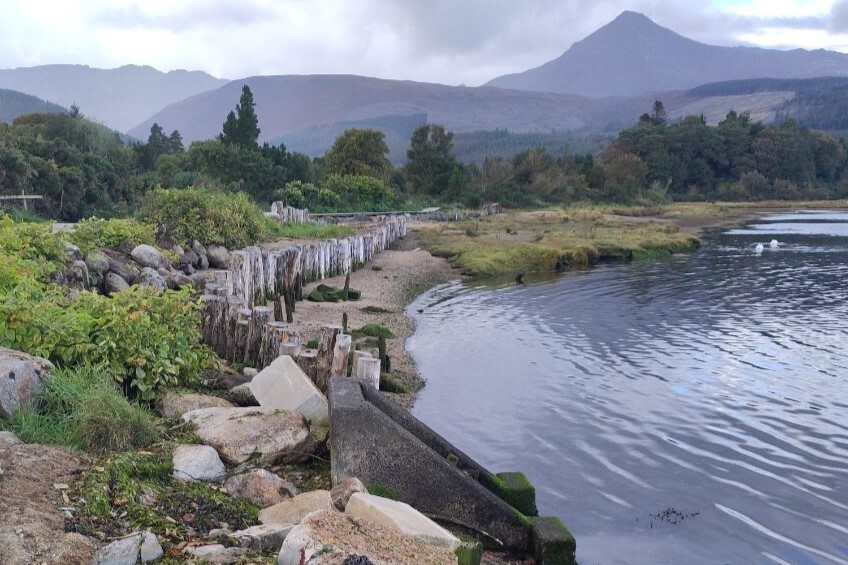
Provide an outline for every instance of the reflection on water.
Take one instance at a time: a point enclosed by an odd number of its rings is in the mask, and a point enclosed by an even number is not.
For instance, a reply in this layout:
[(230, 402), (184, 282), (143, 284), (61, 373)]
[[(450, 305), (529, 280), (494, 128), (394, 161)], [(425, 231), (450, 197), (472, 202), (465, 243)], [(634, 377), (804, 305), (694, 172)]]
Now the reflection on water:
[[(699, 253), (662, 260), (603, 267), (524, 287), (506, 285), (496, 288), (446, 285), (422, 296), (410, 307), (419, 327), (408, 344), (427, 383), (414, 410), (417, 416), (493, 471), (524, 470), (536, 485), (541, 512), (560, 516), (577, 537), (579, 563), (848, 563), (848, 293), (848, 215), (839, 213), (776, 215), (748, 227), (710, 236)], [(690, 517), (673, 524), (661, 514), (670, 508)], [(758, 241), (767, 247), (760, 256), (751, 250)], [(781, 243), (776, 250), (767, 245), (773, 237)]]

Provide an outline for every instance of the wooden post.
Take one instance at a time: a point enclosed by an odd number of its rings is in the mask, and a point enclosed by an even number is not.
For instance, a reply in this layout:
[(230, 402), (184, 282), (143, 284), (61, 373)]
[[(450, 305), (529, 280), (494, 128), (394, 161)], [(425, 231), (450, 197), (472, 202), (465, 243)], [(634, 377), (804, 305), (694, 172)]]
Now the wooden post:
[(297, 364), (312, 381), (317, 385), (318, 376), (317, 378), (318, 371), (317, 366), (317, 352), (314, 350), (305, 350), (300, 353), (296, 359)]
[(372, 386), (379, 391), (380, 377), (380, 360), (372, 357), (360, 357), (360, 358), (356, 366), (356, 372), (353, 376), (354, 378), (371, 386)]
[(365, 351), (357, 350), (353, 352), (352, 357), (351, 376), (356, 376), (358, 371), (358, 364), (362, 358), (372, 358), (371, 354)]
[(279, 356), (287, 355), (293, 358), (291, 359), (297, 359), (301, 353), (301, 347), (299, 343), (286, 342), (282, 342), (279, 346)]
[(352, 340), (350, 335), (342, 334), (338, 334), (336, 341), (330, 375), (332, 377), (347, 377), (348, 360), (351, 350)]
[(248, 335), (252, 317), (252, 310), (245, 308), (241, 308), (238, 313), (238, 318), (236, 327), (234, 355), (231, 362), (241, 363), (245, 361), (245, 357)]
[(272, 312), (270, 308), (263, 306), (256, 306), (253, 310), (247, 337), (244, 362), (251, 366), (255, 367), (259, 361), (259, 351), (261, 346), (262, 336), (266, 325), (271, 319)]
[(316, 384), (321, 391), (326, 391), (327, 382), (331, 373), (335, 351), (337, 336), (341, 334), (342, 328), (337, 325), (325, 325), (321, 327), (321, 332), (317, 357), (317, 380)]
[(225, 349), (220, 355), (228, 360), (233, 361), (237, 354), (239, 346), (237, 340), (237, 325), (239, 317), (239, 313), (244, 307), (244, 298), (233, 295), (227, 297), (227, 314), (225, 332), (226, 330), (226, 345)]
[(257, 368), (264, 368), (271, 364), (277, 357), (279, 353), (280, 336), (287, 326), (284, 322), (271, 321), (266, 324), (262, 338), (262, 343), (260, 348), (259, 357)]

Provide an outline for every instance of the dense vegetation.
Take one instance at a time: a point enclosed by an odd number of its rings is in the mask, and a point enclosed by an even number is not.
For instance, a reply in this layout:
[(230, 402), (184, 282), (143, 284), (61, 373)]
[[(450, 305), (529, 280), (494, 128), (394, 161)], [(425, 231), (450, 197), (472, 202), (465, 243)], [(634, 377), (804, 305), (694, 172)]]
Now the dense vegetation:
[(36, 112), (63, 112), (66, 110), (62, 107), (45, 101), (41, 99), (18, 91), (0, 88), (0, 122), (10, 122), (19, 116)]

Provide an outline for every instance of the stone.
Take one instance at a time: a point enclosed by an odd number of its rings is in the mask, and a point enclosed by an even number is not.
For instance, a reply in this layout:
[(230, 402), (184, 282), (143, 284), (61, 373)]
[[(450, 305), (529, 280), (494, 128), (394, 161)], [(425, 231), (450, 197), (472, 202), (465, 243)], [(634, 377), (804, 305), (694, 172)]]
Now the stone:
[(279, 551), (288, 533), (295, 526), (292, 524), (260, 524), (249, 528), (232, 533), (229, 537), (233, 538), (241, 547), (258, 552), (273, 551)]
[(233, 403), (239, 406), (259, 406), (259, 404), (251, 392), (249, 383), (244, 383), (230, 388), (230, 397), (233, 401)]
[(203, 443), (214, 447), (227, 463), (238, 465), (257, 455), (259, 464), (282, 463), (292, 463), (301, 461), (307, 456), (311, 443), (308, 425), (302, 415), (294, 411), (282, 409), (258, 407), (245, 407), (241, 408), (207, 408), (195, 410), (183, 414), (183, 420), (195, 422), (197, 427), (196, 433)]
[(326, 398), (290, 356), (285, 355), (279, 357), (254, 377), (250, 383), (250, 390), (261, 406), (294, 410), (300, 413), (313, 425), (322, 425), (328, 422), (328, 406)]
[(92, 250), (85, 256), (85, 262), (89, 270), (90, 276), (97, 276), (102, 277), (109, 269), (109, 258), (102, 252), (98, 250)]
[(128, 238), (121, 241), (116, 248), (117, 250), (127, 256), (131, 255), (132, 250), (137, 247), (137, 243)]
[(288, 533), (278, 555), (278, 565), (319, 565), (340, 564), (354, 556), (360, 556), (359, 563), (403, 565), (446, 565), (457, 564), (457, 557), (447, 549), (428, 544), (390, 528), (333, 511), (313, 512)]
[(109, 261), (109, 270), (124, 279), (127, 283), (132, 284), (139, 275), (140, 271), (137, 267), (132, 264), (123, 262), (110, 258)]
[(331, 497), (334, 507), (340, 511), (344, 511), (347, 504), (351, 496), (356, 493), (363, 493), (368, 494), (368, 490), (360, 480), (354, 477), (350, 477), (333, 487), (331, 491)]
[(298, 491), (295, 486), (276, 475), (264, 469), (254, 469), (247, 472), (232, 476), (225, 481), (223, 486), (225, 491), (232, 496), (249, 500), (260, 508), (267, 508), (298, 495)]
[(169, 263), (164, 254), (154, 247), (146, 244), (142, 244), (135, 247), (130, 254), (133, 260), (143, 268), (147, 267), (152, 269), (169, 268)]
[(576, 542), (574, 537), (557, 517), (534, 517), (530, 519), (532, 524), (531, 545), (534, 559), (538, 565), (575, 565)]
[(197, 272), (190, 276), (192, 281), (193, 285), (196, 289), (202, 289), (207, 284), (207, 280), (206, 276), (202, 273)]
[(218, 245), (211, 245), (206, 248), (206, 254), (210, 267), (217, 269), (227, 269), (229, 266), (229, 252), (225, 247)]
[(162, 557), (164, 553), (155, 535), (149, 532), (138, 532), (112, 542), (102, 548), (95, 554), (95, 565), (136, 565), (140, 559), (142, 563), (152, 562)]
[[(190, 277), (191, 277), (191, 275), (195, 274), (196, 271), (193, 265), (189, 264), (181, 265), (181, 269), (183, 273)], [(192, 285), (194, 285), (194, 281), (192, 279)]]
[(496, 475), (492, 482), (497, 490), (497, 494), (506, 502), (514, 508), (526, 516), (538, 516), (538, 511), (536, 505), (536, 500), (535, 487), (523, 473), (519, 472), (503, 472)]
[(182, 264), (188, 265), (194, 267), (198, 266), (199, 260), (199, 256), (191, 249), (187, 250), (182, 256), (181, 260)]
[(206, 255), (201, 255), (200, 258), (198, 269), (203, 270), (205, 270), (209, 269), (209, 264), (208, 259)]
[(13, 432), (9, 431), (0, 431), (0, 449), (5, 449), (23, 443)]
[(65, 285), (70, 288), (77, 290), (88, 290), (90, 287), (90, 282), (88, 268), (85, 262), (81, 260), (76, 260), (68, 264), (64, 272)]
[(203, 408), (218, 407), (233, 407), (233, 404), (222, 398), (214, 396), (195, 393), (184, 393), (169, 391), (157, 397), (155, 407), (163, 417), (168, 418), (180, 417), (187, 412)]
[(83, 260), (83, 254), (79, 247), (71, 243), (67, 242), (64, 245), (64, 256), (67, 261), (74, 261)]
[(345, 513), (351, 516), (378, 523), (397, 530), (425, 542), (445, 548), (453, 552), (462, 545), (459, 539), (447, 530), (406, 503), (366, 493), (353, 493), (346, 506)]
[(198, 257), (207, 255), (207, 251), (205, 247), (197, 240), (193, 240), (191, 249)]
[(257, 376), (259, 372), (256, 368), (250, 367), (244, 367), (242, 372), (244, 376), (250, 379), (252, 379)]
[(30, 403), (41, 393), (45, 381), (51, 376), (54, 366), (47, 360), (39, 357), (35, 357), (19, 351), (4, 348), (0, 348), (0, 417), (9, 419), (17, 409)]
[(185, 481), (217, 481), (223, 479), (226, 474), (226, 469), (217, 452), (212, 447), (204, 445), (177, 445), (173, 455), (173, 477)]
[(259, 521), (264, 524), (298, 524), (310, 513), (321, 510), (334, 510), (329, 491), (323, 489), (304, 493), (270, 507), (262, 509), (259, 514)]
[(220, 544), (212, 544), (214, 545), (192, 546), (186, 547), (185, 553), (195, 558), (198, 562), (205, 563), (224, 564), (237, 562), (246, 553), (246, 549), (233, 547), (226, 547)]
[(126, 280), (117, 274), (111, 271), (106, 273), (103, 282), (103, 289), (106, 294), (111, 294), (121, 292), (128, 289), (130, 286)]
[(134, 283), (137, 286), (148, 289), (161, 290), (165, 290), (167, 287), (167, 283), (163, 277), (155, 270), (149, 267), (145, 267), (141, 271)]
[(193, 286), (193, 280), (189, 276), (182, 272), (175, 270), (168, 271), (168, 276), (164, 277), (167, 283), (169, 288), (176, 290), (185, 285)]

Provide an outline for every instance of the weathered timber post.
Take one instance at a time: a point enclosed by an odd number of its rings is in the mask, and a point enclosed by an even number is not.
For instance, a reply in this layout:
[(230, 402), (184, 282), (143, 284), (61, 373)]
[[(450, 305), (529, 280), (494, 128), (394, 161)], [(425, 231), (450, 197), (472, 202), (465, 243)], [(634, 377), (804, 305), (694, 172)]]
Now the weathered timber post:
[(342, 328), (336, 325), (326, 325), (321, 327), (321, 332), (317, 357), (317, 380), (316, 385), (321, 391), (326, 391), (326, 387), (332, 368), (337, 337), (341, 334)]
[(361, 357), (356, 365), (356, 371), (352, 376), (357, 380), (364, 382), (378, 390), (379, 390), (380, 378), (380, 360), (369, 356), (370, 357)]
[(333, 360), (330, 373), (330, 377), (347, 377), (348, 359), (351, 351), (352, 339), (350, 335), (344, 334), (338, 334), (334, 350)]

